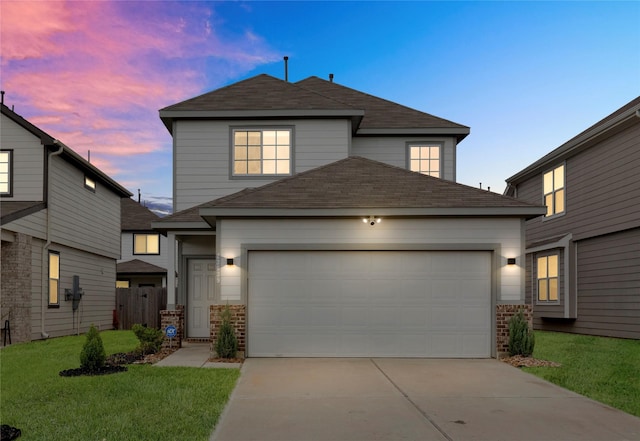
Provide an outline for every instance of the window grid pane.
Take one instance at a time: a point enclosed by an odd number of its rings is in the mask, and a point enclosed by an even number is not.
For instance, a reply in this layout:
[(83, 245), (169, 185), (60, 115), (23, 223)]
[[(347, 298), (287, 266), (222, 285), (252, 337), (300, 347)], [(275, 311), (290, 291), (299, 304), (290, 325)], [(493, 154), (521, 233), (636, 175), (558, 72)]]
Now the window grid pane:
[(565, 194), (564, 190), (565, 182), (565, 178), (564, 165), (561, 165), (543, 175), (543, 182), (544, 202), (547, 208), (547, 212), (545, 216), (549, 216), (560, 213), (565, 212)]
[(234, 132), (233, 161), (233, 175), (286, 175), (291, 174), (291, 166), (290, 161), (291, 157), (290, 130), (280, 130), (246, 131), (240, 130)]
[(56, 253), (49, 253), (49, 281), (48, 288), (49, 286), (48, 299), (49, 297), (48, 303), (51, 305), (55, 305), (59, 304), (59, 289), (60, 267), (60, 256)]
[(411, 171), (417, 172), (436, 177), (440, 177), (440, 146), (426, 145), (411, 145), (409, 148), (409, 167)]
[(10, 161), (11, 156), (10, 152), (4, 151), (6, 152), (0, 152), (0, 194), (10, 194)]
[(556, 254), (537, 258), (537, 284), (538, 292), (537, 297), (539, 302), (555, 302), (559, 301), (559, 255)]

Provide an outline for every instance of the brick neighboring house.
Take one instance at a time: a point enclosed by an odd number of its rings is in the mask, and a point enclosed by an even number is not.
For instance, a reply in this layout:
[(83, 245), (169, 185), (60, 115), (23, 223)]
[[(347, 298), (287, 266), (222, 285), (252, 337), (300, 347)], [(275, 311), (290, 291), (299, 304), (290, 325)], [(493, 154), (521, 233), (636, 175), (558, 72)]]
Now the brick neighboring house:
[(167, 238), (151, 227), (151, 223), (161, 218), (146, 207), (130, 198), (122, 198), (121, 203), (121, 229), (122, 233), (121, 242), (122, 246), (121, 257), (117, 263), (117, 287), (122, 288), (153, 287), (166, 287), (167, 261)]
[(533, 306), (535, 328), (563, 332), (640, 339), (640, 96), (560, 146), (508, 179), (505, 194), (530, 203), (544, 203), (548, 209), (545, 215), (526, 221), (526, 302)]
[(327, 356), (492, 357), (505, 350), (504, 322), (524, 305), (524, 220), (544, 214), (544, 207), (456, 183), (457, 146), (469, 133), (469, 127), (315, 77), (292, 83), (261, 74), (160, 110), (160, 116), (174, 141), (174, 214), (152, 224), (167, 234), (169, 243), (177, 242), (176, 255), (169, 255), (168, 286), (174, 286), (176, 270), (181, 276), (176, 290), (168, 293), (169, 309), (184, 310), (184, 335), (188, 338), (214, 338), (218, 309), (229, 303), (241, 338), (241, 354), (248, 356)]
[[(2, 322), (10, 321), (12, 343), (85, 332), (92, 323), (100, 329), (111, 329), (115, 300), (116, 260), (120, 254), (120, 200), (131, 196), (130, 192), (61, 142), (55, 139), (2, 104), (0, 147), (1, 302)], [(66, 293), (76, 294), (76, 300)]]

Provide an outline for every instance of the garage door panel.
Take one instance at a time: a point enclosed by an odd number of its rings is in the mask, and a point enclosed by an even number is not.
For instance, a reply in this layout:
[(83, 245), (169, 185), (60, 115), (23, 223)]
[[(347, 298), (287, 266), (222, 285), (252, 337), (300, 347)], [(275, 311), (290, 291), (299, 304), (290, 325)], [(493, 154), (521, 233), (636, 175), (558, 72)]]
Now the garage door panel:
[(249, 252), (248, 278), (248, 356), (383, 356), (432, 357), (486, 357), (490, 355), (491, 316), (490, 281), (491, 255), (487, 252), (390, 252), (386, 251), (298, 252)]

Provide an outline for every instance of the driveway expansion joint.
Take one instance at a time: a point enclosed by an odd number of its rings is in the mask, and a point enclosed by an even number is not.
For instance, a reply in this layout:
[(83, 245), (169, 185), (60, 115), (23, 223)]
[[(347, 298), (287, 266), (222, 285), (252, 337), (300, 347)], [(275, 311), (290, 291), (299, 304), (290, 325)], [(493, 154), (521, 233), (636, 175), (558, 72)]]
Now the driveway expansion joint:
[(397, 390), (433, 427), (445, 437), (447, 441), (454, 441), (432, 418), (415, 403), (403, 389), (399, 387), (381, 367), (377, 364), (373, 358), (369, 358), (371, 362), (378, 370), (393, 386)]

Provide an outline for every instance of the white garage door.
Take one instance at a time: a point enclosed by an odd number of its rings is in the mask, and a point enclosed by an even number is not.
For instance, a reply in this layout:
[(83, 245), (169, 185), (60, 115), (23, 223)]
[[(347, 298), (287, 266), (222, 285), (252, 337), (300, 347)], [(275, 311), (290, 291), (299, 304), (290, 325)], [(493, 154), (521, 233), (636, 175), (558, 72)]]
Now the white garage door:
[(248, 355), (254, 357), (280, 356), (285, 357), (489, 357), (491, 341), (491, 254), (486, 252), (363, 251), (250, 251), (248, 266)]

